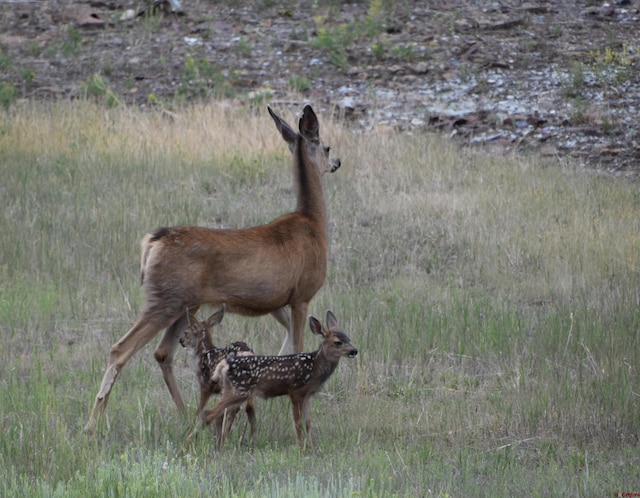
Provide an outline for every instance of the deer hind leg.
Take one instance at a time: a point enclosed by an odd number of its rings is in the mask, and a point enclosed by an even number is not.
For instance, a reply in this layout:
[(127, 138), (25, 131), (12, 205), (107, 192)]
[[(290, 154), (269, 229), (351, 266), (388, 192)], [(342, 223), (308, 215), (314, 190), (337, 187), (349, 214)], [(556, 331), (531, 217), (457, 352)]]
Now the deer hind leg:
[[(217, 444), (219, 448), (224, 444), (226, 432), (228, 432), (224, 430), (225, 418), (233, 420), (232, 419), (240, 406), (248, 396), (240, 395), (241, 396), (234, 395), (224, 396), (224, 393), (223, 396), (211, 409), (204, 411), (202, 421), (207, 425), (215, 420), (216, 426), (216, 434)], [(194, 433), (192, 433), (191, 438)]]
[(120, 372), (124, 366), (133, 355), (150, 341), (160, 330), (169, 325), (163, 321), (156, 319), (150, 316), (142, 315), (134, 325), (119, 341), (111, 346), (108, 364), (89, 419), (84, 429), (85, 432), (94, 433), (100, 418), (106, 408), (111, 391)]
[[(240, 409), (240, 405), (227, 409), (223, 415), (216, 418), (216, 437), (218, 446), (223, 445), (226, 438), (229, 434), (231, 430), (236, 417)], [(248, 397), (246, 403), (245, 412), (249, 422), (250, 429), (251, 445), (255, 447), (255, 410), (253, 401), (253, 397)], [(224, 431), (224, 438), (221, 437)]]
[(188, 318), (185, 313), (166, 329), (165, 334), (154, 352), (154, 356), (161, 369), (164, 380), (168, 388), (172, 398), (178, 410), (182, 415), (185, 411), (184, 405), (173, 371), (173, 362), (181, 334), (187, 325)]
[(310, 397), (305, 397), (302, 402), (302, 415), (304, 419), (307, 439), (310, 448), (313, 448), (311, 433), (311, 417), (309, 408), (310, 402)]
[(247, 416), (249, 422), (251, 435), (251, 444), (255, 449), (256, 439), (256, 427), (255, 429), (256, 422), (254, 402), (254, 398), (250, 396), (247, 400), (245, 408), (245, 412)]

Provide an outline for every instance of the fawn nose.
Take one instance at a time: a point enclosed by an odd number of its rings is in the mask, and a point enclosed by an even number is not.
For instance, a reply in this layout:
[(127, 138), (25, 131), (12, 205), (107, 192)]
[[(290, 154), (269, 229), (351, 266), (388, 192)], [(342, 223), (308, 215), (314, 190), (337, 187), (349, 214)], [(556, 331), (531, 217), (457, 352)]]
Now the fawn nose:
[(358, 350), (355, 348), (353, 348), (350, 352), (349, 350), (348, 356), (349, 358), (353, 358), (358, 354)]

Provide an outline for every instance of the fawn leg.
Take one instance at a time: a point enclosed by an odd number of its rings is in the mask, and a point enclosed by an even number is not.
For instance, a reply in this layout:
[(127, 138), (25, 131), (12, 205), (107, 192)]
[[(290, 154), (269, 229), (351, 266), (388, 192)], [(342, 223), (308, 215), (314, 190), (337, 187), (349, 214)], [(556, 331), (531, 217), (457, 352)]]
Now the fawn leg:
[(310, 428), (311, 430), (311, 417), (309, 408), (310, 404), (310, 397), (305, 397), (302, 401), (302, 407), (301, 411), (304, 418), (307, 440), (310, 448), (313, 448), (311, 433)]
[(246, 404), (245, 411), (249, 421), (251, 434), (252, 445), (255, 449), (256, 439), (255, 441), (256, 436), (255, 434), (256, 432), (255, 427), (256, 421), (255, 412), (254, 401), (253, 397), (249, 397)]
[(225, 397), (223, 396), (211, 409), (204, 411), (202, 421), (207, 425), (215, 420), (216, 422), (217, 439), (219, 448), (223, 443), (224, 445), (225, 433), (223, 429), (225, 414), (225, 410), (229, 409), (229, 413), (235, 408), (237, 413), (237, 409), (247, 397), (245, 396), (233, 396)]
[(309, 411), (309, 405), (310, 397), (308, 396), (298, 397), (296, 396), (291, 398), (292, 406), (292, 412), (298, 443), (301, 449), (304, 449), (304, 437), (302, 423), (304, 418), (306, 437), (310, 447), (313, 448), (310, 431), (311, 425), (311, 419)]
[(200, 399), (195, 414), (196, 418), (199, 418), (200, 414), (204, 409), (208, 401), (213, 393), (213, 388), (209, 385), (206, 386), (202, 385), (200, 387)]
[(301, 420), (302, 412), (302, 406), (301, 399), (291, 397), (292, 409), (292, 413), (294, 425), (299, 446), (303, 449), (303, 437)]

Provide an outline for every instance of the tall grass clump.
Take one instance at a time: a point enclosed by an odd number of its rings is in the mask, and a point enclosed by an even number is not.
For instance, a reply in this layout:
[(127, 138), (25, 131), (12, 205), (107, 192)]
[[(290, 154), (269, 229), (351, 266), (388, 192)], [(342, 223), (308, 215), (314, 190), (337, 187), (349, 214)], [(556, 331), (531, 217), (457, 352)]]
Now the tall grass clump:
[[(498, 157), (461, 149), (436, 136), (382, 132), (354, 133), (318, 108), (324, 140), (342, 157), (343, 168), (323, 179), (330, 220), (330, 275), (308, 311), (319, 318), (331, 308), (360, 352), (356, 361), (345, 361), (312, 403), (314, 451), (298, 452), (286, 399), (257, 403), (258, 438), (255, 450), (247, 449), (244, 417), (237, 425), (224, 452), (214, 450), (212, 433), (204, 431), (192, 446), (181, 451), (197, 401), (196, 383), (186, 355), (179, 352), (174, 368), (190, 411), (184, 419), (175, 411), (149, 345), (129, 362), (119, 378), (96, 438), (81, 434), (105, 367), (109, 348), (133, 323), (141, 305), (139, 282), (139, 240), (156, 226), (184, 224), (237, 228), (265, 223), (295, 207), (290, 154), (266, 113), (226, 102), (179, 108), (173, 113), (78, 101), (45, 104), (25, 102), (0, 115), (0, 345), (5, 359), (0, 365), (0, 496), (360, 496), (557, 495), (602, 496), (639, 491), (640, 359), (640, 195), (636, 184), (535, 158)], [(214, 339), (219, 343), (243, 339), (261, 353), (276, 353), (285, 331), (270, 317), (251, 319), (228, 314)], [(307, 350), (317, 345), (308, 333)]]

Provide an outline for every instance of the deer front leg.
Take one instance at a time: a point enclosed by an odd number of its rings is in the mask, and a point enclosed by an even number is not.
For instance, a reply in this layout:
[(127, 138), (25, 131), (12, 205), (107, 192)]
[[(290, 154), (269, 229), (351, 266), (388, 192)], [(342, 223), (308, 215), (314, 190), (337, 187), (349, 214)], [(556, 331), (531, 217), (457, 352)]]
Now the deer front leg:
[(199, 418), (207, 403), (213, 393), (212, 388), (209, 386), (201, 385), (200, 390), (200, 399), (195, 414), (196, 418)]
[(298, 443), (301, 449), (304, 449), (303, 433), (302, 428), (302, 420), (301, 422), (302, 414), (302, 409), (303, 409), (301, 400), (297, 398), (291, 398), (292, 408), (292, 415)]
[[(304, 396), (300, 397), (296, 396), (291, 397), (293, 419), (299, 446), (303, 451), (305, 447), (305, 431), (308, 444), (311, 449), (313, 447), (312, 443), (310, 430), (311, 428), (311, 419), (309, 411), (309, 406), (310, 396)], [(305, 430), (303, 433), (303, 427), (302, 425), (304, 419)]]
[(303, 352), (304, 344), (304, 334), (307, 318), (308, 302), (291, 305), (291, 311), (292, 329), (287, 339), (292, 340), (293, 352), (295, 353), (299, 353)]

